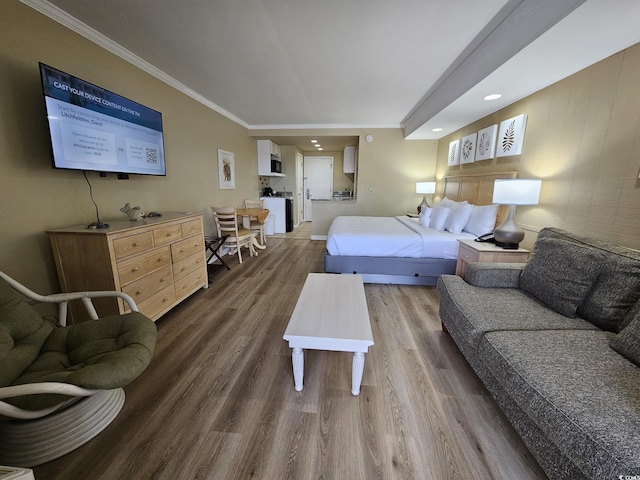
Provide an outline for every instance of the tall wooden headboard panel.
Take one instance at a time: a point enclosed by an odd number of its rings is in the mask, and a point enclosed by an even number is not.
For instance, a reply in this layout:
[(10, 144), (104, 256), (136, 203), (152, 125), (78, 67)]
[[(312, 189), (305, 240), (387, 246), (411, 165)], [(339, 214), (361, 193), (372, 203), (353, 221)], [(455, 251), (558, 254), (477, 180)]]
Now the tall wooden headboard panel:
[[(445, 196), (451, 200), (460, 201), (466, 200), (470, 203), (477, 205), (492, 205), (494, 179), (510, 179), (519, 177), (516, 171), (505, 172), (482, 174), (458, 175), (446, 176), (444, 179), (443, 198)], [(496, 221), (496, 225), (500, 225), (504, 220), (508, 213), (508, 206), (501, 205), (499, 209)]]

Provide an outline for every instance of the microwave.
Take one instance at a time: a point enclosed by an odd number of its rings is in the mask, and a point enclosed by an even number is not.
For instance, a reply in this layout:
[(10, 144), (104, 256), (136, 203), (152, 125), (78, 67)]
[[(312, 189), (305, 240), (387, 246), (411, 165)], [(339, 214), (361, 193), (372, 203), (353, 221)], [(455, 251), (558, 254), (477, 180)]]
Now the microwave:
[(275, 155), (271, 155), (271, 173), (282, 173), (282, 163), (279, 157)]

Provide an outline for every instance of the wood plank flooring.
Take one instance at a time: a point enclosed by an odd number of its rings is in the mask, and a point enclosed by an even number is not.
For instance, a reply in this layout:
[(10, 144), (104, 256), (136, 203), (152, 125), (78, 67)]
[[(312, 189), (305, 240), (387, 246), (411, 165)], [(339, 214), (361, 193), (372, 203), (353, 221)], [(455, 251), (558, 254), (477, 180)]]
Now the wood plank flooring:
[(434, 479), (546, 479), (544, 475), (451, 340), (439, 327), (437, 294), (434, 287), (365, 285), (375, 343), (366, 358), (361, 395), (351, 396), (351, 355), (343, 352), (305, 351), (305, 383), (303, 392), (294, 391), (290, 349), (282, 336), (308, 272), (322, 272), (324, 242), (270, 237), (267, 250), (241, 264), (231, 259), (232, 270), (215, 273), (210, 289), (199, 291), (158, 321), (158, 344), (150, 367), (126, 391), (126, 401), (122, 412), (106, 430), (82, 447), (61, 458), (35, 468), (36, 479), (329, 479)]

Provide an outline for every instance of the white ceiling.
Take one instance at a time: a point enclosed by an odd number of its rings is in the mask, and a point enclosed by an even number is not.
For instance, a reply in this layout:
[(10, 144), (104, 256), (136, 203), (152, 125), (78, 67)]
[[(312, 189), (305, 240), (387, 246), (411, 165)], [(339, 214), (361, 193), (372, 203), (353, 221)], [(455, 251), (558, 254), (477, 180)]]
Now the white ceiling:
[[(91, 0), (21, 0), (31, 6), (98, 43), (250, 129), (316, 129), (320, 135), (325, 128), (371, 128), (404, 127), (407, 138), (437, 139), (606, 57), (640, 41), (640, 0), (395, 0), (211, 0), (112, 0), (104, 3)], [(494, 103), (481, 100), (484, 95), (497, 92), (504, 96)], [(431, 130), (436, 127), (444, 128), (437, 134)]]

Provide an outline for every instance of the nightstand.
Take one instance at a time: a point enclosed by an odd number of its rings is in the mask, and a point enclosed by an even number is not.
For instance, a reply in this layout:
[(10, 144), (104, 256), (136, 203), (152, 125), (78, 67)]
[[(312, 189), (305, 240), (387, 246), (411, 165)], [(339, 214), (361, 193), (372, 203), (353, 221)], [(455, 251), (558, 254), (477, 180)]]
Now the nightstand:
[(473, 262), (486, 262), (523, 263), (527, 261), (529, 254), (528, 250), (521, 248), (511, 250), (498, 247), (495, 244), (487, 242), (477, 242), (474, 240), (458, 240), (459, 244), (459, 249), (456, 270), (456, 275), (464, 278), (469, 264)]

